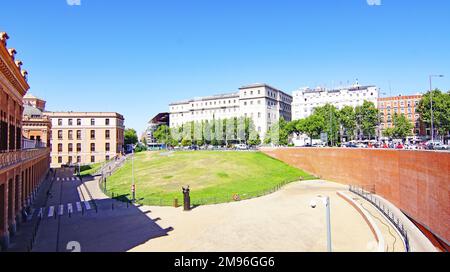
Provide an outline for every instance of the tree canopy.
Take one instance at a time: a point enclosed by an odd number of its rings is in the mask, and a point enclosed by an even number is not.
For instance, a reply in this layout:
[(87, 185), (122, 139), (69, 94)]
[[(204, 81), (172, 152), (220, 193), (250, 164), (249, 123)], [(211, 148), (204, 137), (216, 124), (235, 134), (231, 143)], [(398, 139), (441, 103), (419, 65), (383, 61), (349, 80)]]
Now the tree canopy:
[(434, 127), (437, 131), (439, 135), (443, 135), (447, 134), (450, 130), (450, 90), (446, 93), (442, 92), (438, 89), (436, 89), (431, 92), (424, 94), (418, 106), (417, 111), (420, 115), (421, 121), (430, 126), (431, 122), (431, 99), (433, 106), (433, 119)]
[(124, 143), (125, 145), (129, 144), (133, 144), (133, 145), (137, 143), (138, 141), (138, 137), (135, 129), (131, 128), (126, 128), (124, 132)]

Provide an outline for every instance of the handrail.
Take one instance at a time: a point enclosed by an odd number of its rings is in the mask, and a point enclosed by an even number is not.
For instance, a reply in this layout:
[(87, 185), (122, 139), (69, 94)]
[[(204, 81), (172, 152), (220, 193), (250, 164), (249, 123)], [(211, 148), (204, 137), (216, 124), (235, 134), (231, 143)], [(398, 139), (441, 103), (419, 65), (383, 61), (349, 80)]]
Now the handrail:
[(408, 234), (403, 224), (401, 223), (399, 218), (395, 216), (395, 215), (387, 206), (382, 204), (378, 198), (374, 197), (372, 193), (365, 190), (362, 187), (353, 185), (349, 185), (349, 191), (350, 191), (360, 196), (369, 202), (377, 208), (394, 226), (398, 231), (402, 237), (404, 241), (406, 252), (410, 252), (410, 250)]

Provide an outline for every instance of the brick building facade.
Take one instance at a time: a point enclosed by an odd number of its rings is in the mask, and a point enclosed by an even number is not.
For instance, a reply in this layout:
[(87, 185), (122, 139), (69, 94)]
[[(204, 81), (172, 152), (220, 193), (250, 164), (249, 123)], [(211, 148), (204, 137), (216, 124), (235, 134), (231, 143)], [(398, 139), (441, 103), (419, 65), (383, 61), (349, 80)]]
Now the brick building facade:
[(27, 81), (27, 72), (21, 69), (22, 62), (15, 59), (16, 50), (12, 49), (7, 49), (7, 43), (8, 35), (3, 32), (0, 35), (0, 250), (4, 250), (8, 249), (10, 236), (14, 235), (20, 222), (20, 216), (21, 212), (25, 207), (29, 206), (33, 199), (37, 188), (44, 178), (49, 169), (50, 158), (49, 157), (50, 152), (49, 148), (40, 148), (28, 145), (24, 147), (24, 142), (22, 136), (22, 126), (23, 98), (29, 88)]

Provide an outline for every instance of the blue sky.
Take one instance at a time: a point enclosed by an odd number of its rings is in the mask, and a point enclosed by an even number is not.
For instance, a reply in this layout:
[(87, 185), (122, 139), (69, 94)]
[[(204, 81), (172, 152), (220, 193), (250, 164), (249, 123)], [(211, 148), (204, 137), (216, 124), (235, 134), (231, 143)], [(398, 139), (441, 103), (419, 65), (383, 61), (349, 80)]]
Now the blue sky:
[(388, 95), (392, 89), (392, 95), (422, 92), (428, 88), (428, 74), (446, 74), (444, 79), (435, 79), (434, 85), (446, 90), (450, 89), (450, 0), (381, 0), (381, 5), (369, 6), (366, 0), (272, 0), (126, 0), (81, 0), (80, 6), (69, 6), (65, 0), (15, 0), (1, 2), (0, 31), (7, 31), (10, 37), (8, 45), (15, 48), (29, 73), (30, 92), (47, 100), (47, 110), (98, 111), (117, 111), (126, 117), (126, 126), (135, 128), (142, 133), (149, 119), (158, 112), (167, 111), (169, 102), (192, 97), (234, 91), (241, 85), (258, 82), (266, 82), (289, 93), (300, 87), (321, 85), (329, 87), (342, 83), (352, 82), (358, 77), (360, 84), (376, 84)]

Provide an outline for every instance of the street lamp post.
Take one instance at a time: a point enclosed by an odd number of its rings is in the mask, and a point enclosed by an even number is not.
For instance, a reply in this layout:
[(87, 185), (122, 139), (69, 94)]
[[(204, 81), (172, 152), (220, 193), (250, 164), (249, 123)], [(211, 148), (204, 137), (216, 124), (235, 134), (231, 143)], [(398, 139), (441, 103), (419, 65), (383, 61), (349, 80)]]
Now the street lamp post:
[(135, 203), (135, 188), (134, 171), (134, 149), (132, 146), (132, 202)]
[(442, 75), (431, 75), (429, 76), (430, 92), (430, 101), (431, 119), (431, 137), (432, 145), (434, 142), (434, 124), (433, 107), (433, 103), (432, 98), (433, 100), (432, 87), (432, 78), (435, 77), (439, 77), (437, 78), (445, 77)]
[[(325, 206), (326, 210), (326, 214), (327, 234), (327, 250), (328, 252), (332, 252), (332, 248), (331, 231), (331, 223), (330, 200), (329, 196), (323, 196), (319, 195), (315, 198), (321, 200)], [(310, 204), (311, 208), (315, 208), (316, 206), (316, 204), (315, 199), (313, 199)]]

